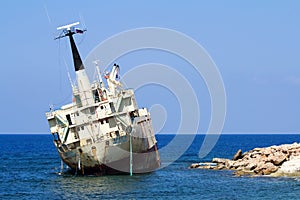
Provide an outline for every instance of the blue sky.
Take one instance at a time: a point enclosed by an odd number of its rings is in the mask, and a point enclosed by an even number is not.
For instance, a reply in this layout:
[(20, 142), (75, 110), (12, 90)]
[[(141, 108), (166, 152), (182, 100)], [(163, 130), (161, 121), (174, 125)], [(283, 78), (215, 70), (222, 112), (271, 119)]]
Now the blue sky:
[[(173, 29), (188, 35), (204, 47), (218, 67), (224, 82), (227, 98), (227, 113), (223, 132), (230, 133), (298, 133), (300, 129), (300, 61), (299, 57), (300, 49), (300, 1), (181, 1), (108, 1), (71, 1), (12, 1), (1, 1), (0, 16), (2, 29), (0, 40), (1, 65), (0, 86), (1, 133), (48, 133), (48, 125), (44, 114), (49, 108), (49, 104), (61, 105), (71, 100), (70, 85), (67, 76), (67, 69), (72, 70), (72, 62), (67, 40), (56, 41), (52, 40), (56, 34), (56, 27), (79, 20), (89, 29), (84, 36), (75, 36), (82, 58), (85, 58), (92, 49), (102, 41), (113, 35), (126, 30), (144, 27), (159, 27)], [(177, 101), (168, 96), (168, 92), (158, 87), (149, 86), (137, 91), (137, 99), (141, 106), (150, 106), (156, 103), (164, 105), (169, 113), (163, 132), (175, 132), (180, 119), (176, 110)], [(145, 63), (154, 62), (166, 64), (179, 71), (188, 68), (188, 64), (176, 57), (163, 52), (151, 51), (144, 51), (130, 54), (117, 60), (123, 73), (137, 65)], [(186, 73), (196, 93), (200, 103), (201, 117), (200, 126), (198, 132), (206, 132), (210, 117), (210, 99), (205, 83), (191, 71)], [(162, 94), (162, 98), (151, 98), (145, 95), (146, 91)]]

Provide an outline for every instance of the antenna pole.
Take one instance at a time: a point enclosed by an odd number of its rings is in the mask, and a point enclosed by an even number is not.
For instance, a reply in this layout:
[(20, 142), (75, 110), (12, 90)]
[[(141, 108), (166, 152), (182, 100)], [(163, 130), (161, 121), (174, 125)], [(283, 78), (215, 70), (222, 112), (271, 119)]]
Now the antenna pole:
[(103, 87), (103, 82), (101, 74), (99, 67), (99, 60), (98, 60), (94, 61), (94, 62), (97, 72), (98, 79), (100, 83), (100, 87)]

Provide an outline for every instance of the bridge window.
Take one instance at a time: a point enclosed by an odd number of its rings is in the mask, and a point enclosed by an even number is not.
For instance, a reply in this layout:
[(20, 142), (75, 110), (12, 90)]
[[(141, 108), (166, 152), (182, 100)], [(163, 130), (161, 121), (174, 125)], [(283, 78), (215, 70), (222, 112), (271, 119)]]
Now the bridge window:
[(95, 103), (100, 102), (100, 99), (99, 94), (97, 89), (95, 90), (93, 90), (93, 94), (94, 100)]
[(74, 97), (75, 97), (76, 104), (78, 108), (81, 107), (82, 107), (82, 103), (79, 95), (75, 95)]

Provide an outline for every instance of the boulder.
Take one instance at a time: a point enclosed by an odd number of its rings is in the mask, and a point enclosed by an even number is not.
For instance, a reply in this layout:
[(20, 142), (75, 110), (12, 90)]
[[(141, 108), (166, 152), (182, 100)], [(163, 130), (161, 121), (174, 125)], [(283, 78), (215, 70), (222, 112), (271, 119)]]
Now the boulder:
[(278, 166), (282, 164), (283, 162), (287, 160), (287, 156), (284, 154), (277, 153), (275, 154), (271, 154), (268, 159), (268, 160), (274, 164), (274, 165)]
[(234, 161), (239, 160), (237, 159), (242, 159), (243, 157), (242, 151), (240, 148), (235, 154), (232, 159)]
[(276, 166), (269, 162), (267, 162), (267, 164), (266, 162), (264, 166), (263, 164), (262, 170), (262, 174), (264, 175), (268, 175), (277, 171), (278, 170), (278, 166)]

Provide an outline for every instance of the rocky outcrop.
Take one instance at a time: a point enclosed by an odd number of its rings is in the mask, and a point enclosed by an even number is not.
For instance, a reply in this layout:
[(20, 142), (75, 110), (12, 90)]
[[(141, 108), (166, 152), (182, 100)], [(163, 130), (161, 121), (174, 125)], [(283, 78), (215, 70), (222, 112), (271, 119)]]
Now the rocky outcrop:
[(212, 163), (195, 163), (190, 166), (190, 168), (212, 169), (219, 170), (227, 169), (228, 170), (235, 170), (234, 175), (266, 175), (279, 176), (300, 175), (300, 143), (295, 143), (293, 144), (287, 144), (278, 146), (274, 146), (263, 148), (256, 148), (247, 152), (243, 154), (241, 150), (238, 150), (231, 160), (222, 158), (213, 158)]

